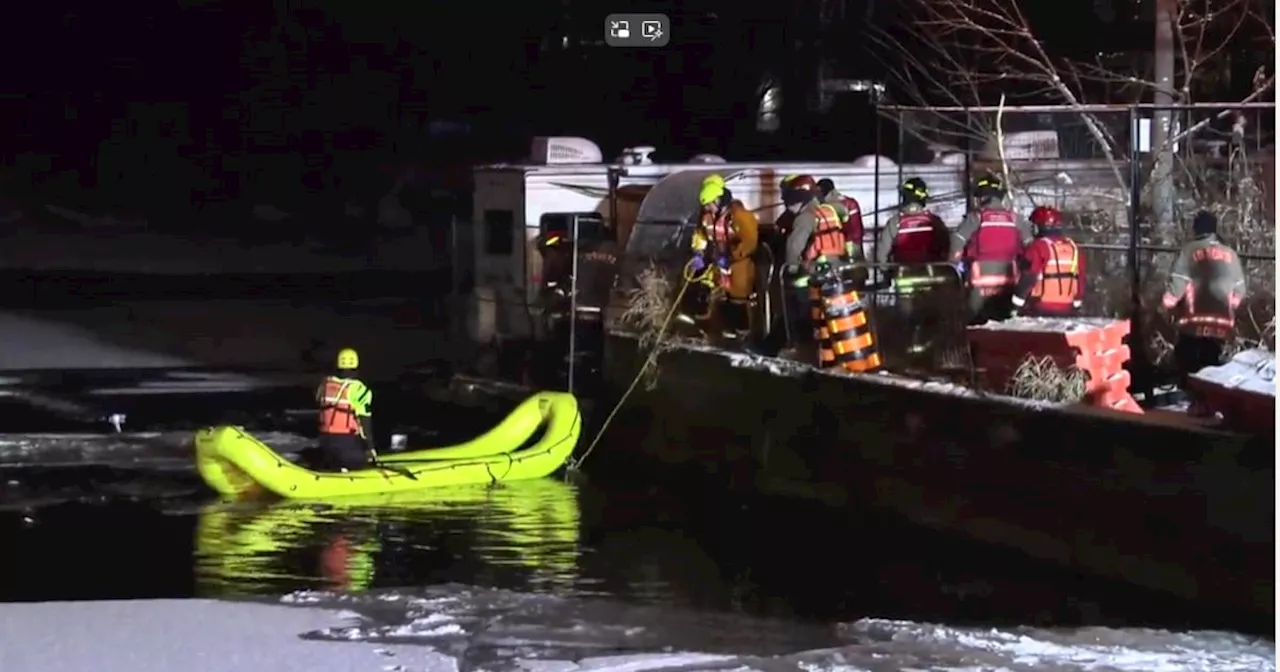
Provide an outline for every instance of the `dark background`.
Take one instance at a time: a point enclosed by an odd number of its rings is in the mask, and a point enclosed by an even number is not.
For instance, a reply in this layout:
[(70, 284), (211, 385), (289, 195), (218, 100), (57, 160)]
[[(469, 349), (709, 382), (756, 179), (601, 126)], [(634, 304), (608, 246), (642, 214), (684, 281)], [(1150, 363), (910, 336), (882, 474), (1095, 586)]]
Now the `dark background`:
[[(855, 94), (820, 102), (815, 84), (823, 77), (888, 79), (896, 58), (873, 45), (873, 33), (905, 38), (910, 6), (881, 0), (802, 0), (793, 3), (637, 2), (615, 7), (570, 0), (529, 0), (495, 6), (484, 3), (329, 0), (137, 0), (126, 4), (58, 0), (27, 5), (10, 16), (0, 48), (9, 66), (0, 93), (4, 172), (0, 191), (7, 199), (72, 199), (79, 208), (131, 212), (147, 216), (159, 227), (209, 226), (223, 204), (264, 202), (317, 214), (341, 211), (343, 199), (377, 199), (409, 165), (417, 167), (411, 187), (465, 192), (469, 164), (522, 157), (532, 135), (577, 135), (592, 138), (611, 156), (626, 145), (656, 145), (660, 158), (677, 159), (705, 151), (740, 159), (789, 156), (816, 159), (852, 158), (873, 150), (873, 114), (866, 97)], [(1101, 0), (1065, 9), (1061, 3), (1030, 3), (1037, 31), (1055, 52), (1078, 55), (1100, 51), (1139, 53), (1149, 46), (1151, 1)], [(619, 11), (669, 13), (674, 41), (668, 49), (613, 49), (603, 45), (604, 15)], [(767, 134), (755, 129), (761, 94), (771, 84), (783, 87), (782, 127)]]

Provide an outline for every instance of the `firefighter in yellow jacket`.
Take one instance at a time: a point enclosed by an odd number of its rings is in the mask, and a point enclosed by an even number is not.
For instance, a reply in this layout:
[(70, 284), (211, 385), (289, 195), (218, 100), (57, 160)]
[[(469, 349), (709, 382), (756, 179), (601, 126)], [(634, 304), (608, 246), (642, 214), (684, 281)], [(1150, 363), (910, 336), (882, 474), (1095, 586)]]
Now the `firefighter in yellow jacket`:
[(707, 282), (726, 296), (735, 313), (730, 330), (740, 332), (749, 329), (749, 304), (755, 289), (755, 267), (753, 257), (758, 244), (759, 226), (757, 217), (744, 205), (733, 197), (721, 175), (712, 174), (703, 181), (699, 194), (700, 216), (691, 240), (693, 256), (691, 268), (696, 274), (709, 273)]

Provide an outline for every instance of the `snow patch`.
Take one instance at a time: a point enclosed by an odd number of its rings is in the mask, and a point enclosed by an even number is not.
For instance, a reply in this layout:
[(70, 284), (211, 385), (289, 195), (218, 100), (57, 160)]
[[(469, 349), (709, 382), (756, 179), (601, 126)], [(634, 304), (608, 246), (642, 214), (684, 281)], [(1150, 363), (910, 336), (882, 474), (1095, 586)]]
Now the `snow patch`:
[(1194, 378), (1229, 389), (1236, 389), (1262, 395), (1274, 397), (1276, 392), (1276, 359), (1275, 354), (1263, 349), (1251, 349), (1239, 353), (1226, 363), (1220, 366), (1208, 367), (1194, 374)]
[(224, 672), (228, 670), (347, 670), (354, 672), (371, 672), (394, 669), (418, 672), (456, 672), (456, 660), (425, 647), (304, 640), (299, 633), (324, 627), (345, 618), (345, 612), (261, 604), (192, 599), (0, 604), (0, 629), (4, 634), (4, 644), (0, 649), (0, 669), (17, 671), (68, 672), (127, 670), (131, 672)]
[(45, 209), (50, 213), (62, 218), (76, 223), (86, 228), (93, 228), (128, 231), (145, 230), (149, 224), (145, 217), (138, 217), (123, 219), (109, 215), (99, 216), (94, 216), (68, 208), (55, 205), (46, 205)]
[(1059, 333), (1076, 333), (1103, 329), (1118, 321), (1112, 318), (1096, 318), (1084, 317), (1070, 318), (1024, 317), (1020, 316), (1001, 321), (993, 321), (968, 328), (978, 330), (1050, 332)]
[(251, 210), (254, 217), (258, 220), (275, 223), (283, 221), (292, 217), (292, 214), (282, 210), (270, 204), (255, 204)]
[(806, 374), (813, 374), (843, 378), (854, 377), (859, 380), (882, 385), (919, 390), (933, 394), (969, 398), (994, 398), (1004, 402), (1028, 408), (1040, 409), (1062, 407), (1059, 403), (1036, 401), (978, 391), (968, 387), (951, 383), (922, 380), (895, 375), (888, 372), (881, 372), (869, 374), (854, 374), (838, 369), (821, 369), (815, 366), (795, 361), (749, 353), (731, 352), (704, 345), (681, 343), (672, 343), (671, 348), (708, 354), (723, 358), (734, 368), (761, 371), (772, 375), (794, 377)]

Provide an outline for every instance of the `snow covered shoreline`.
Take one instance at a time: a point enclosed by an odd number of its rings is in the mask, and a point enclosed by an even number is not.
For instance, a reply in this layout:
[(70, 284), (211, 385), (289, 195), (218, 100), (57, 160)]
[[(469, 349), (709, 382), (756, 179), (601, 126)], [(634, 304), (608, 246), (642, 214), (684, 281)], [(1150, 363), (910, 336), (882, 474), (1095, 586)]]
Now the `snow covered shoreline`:
[(334, 610), (195, 599), (0, 604), (0, 632), (4, 633), (0, 651), (0, 670), (15, 672), (84, 672), (88, 670), (132, 672), (224, 672), (228, 670), (339, 670), (379, 672), (392, 669), (451, 672), (457, 669), (452, 659), (424, 647), (389, 644), (312, 641), (299, 637), (302, 633), (342, 625), (351, 616)]
[(285, 596), (276, 604), (198, 599), (0, 604), (0, 669), (17, 672), (173, 672), (221, 672), (225, 670), (341, 670), (353, 672), (455, 672), (466, 669), (500, 672), (894, 672), (908, 669), (923, 672), (1026, 672), (1051, 669), (1066, 672), (1263, 672), (1274, 669), (1274, 642), (1223, 632), (1172, 632), (1139, 628), (982, 628), (868, 618), (849, 623), (823, 625), (625, 603), (443, 585), (422, 589), (345, 594), (306, 591)]

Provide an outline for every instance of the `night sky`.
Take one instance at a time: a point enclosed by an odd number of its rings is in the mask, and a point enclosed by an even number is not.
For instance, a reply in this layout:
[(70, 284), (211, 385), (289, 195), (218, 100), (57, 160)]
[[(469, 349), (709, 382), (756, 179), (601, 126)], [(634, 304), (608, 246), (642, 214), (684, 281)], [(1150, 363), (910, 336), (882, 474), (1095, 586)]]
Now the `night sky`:
[[(911, 23), (911, 4), (858, 0), (828, 6), (825, 30), (815, 2), (732, 5), (707, 1), (684, 3), (673, 13), (672, 46), (665, 49), (615, 49), (602, 46), (603, 16), (616, 9), (576, 2), (535, 0), (500, 9), (479, 3), (314, 1), (137, 0), (126, 5), (59, 0), (27, 5), (10, 17), (0, 49), (8, 50), (0, 118), (12, 132), (4, 154), (13, 171), (46, 182), (71, 171), (82, 189), (105, 182), (102, 166), (151, 143), (151, 164), (167, 151), (204, 165), (198, 191), (233, 197), (245, 187), (228, 183), (216, 174), (238, 171), (234, 157), (299, 153), (312, 163), (339, 160), (321, 155), (348, 152), (377, 153), (383, 163), (425, 156), (463, 163), (522, 155), (531, 134), (589, 136), (611, 153), (626, 145), (653, 144), (672, 159), (709, 151), (739, 158), (799, 157), (836, 159), (870, 151), (874, 116), (866, 99), (843, 99), (823, 115), (815, 111), (813, 89), (819, 71), (829, 76), (885, 79), (896, 61), (867, 38), (877, 32), (900, 36)], [(1037, 33), (1055, 55), (1142, 50), (1150, 43), (1149, 1), (1100, 0), (1068, 9), (1054, 3), (1030, 3)], [(766, 136), (754, 132), (759, 87), (767, 76), (785, 86), (784, 128)], [(476, 133), (465, 143), (430, 138), (429, 122), (466, 120)], [(666, 11), (665, 3), (630, 3), (626, 11)], [(48, 169), (26, 166), (32, 153), (50, 156)]]

